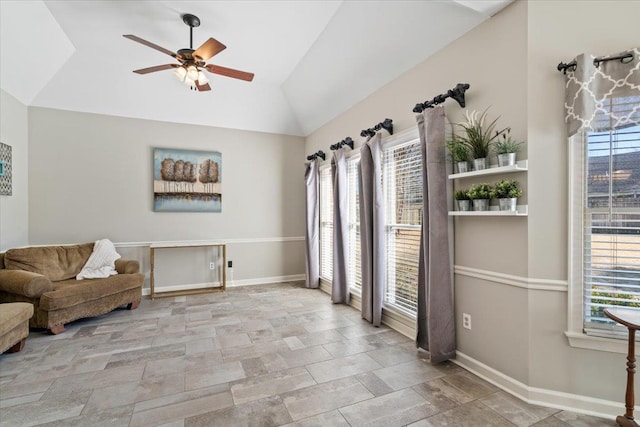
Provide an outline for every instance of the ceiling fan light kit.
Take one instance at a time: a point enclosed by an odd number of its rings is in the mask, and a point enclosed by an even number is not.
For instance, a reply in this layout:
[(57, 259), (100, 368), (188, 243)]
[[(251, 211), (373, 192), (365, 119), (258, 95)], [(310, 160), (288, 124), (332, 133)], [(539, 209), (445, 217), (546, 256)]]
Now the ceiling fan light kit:
[(197, 49), (193, 51), (193, 28), (200, 25), (199, 18), (191, 14), (183, 14), (182, 18), (184, 23), (190, 27), (190, 48), (180, 49), (176, 53), (133, 35), (122, 35), (124, 37), (152, 48), (175, 58), (181, 64), (167, 64), (134, 70), (134, 73), (143, 74), (175, 68), (174, 75), (194, 91), (211, 91), (209, 80), (201, 68), (211, 73), (247, 81), (253, 81), (254, 74), (211, 64), (206, 64), (207, 60), (224, 50), (226, 46), (213, 38), (209, 38)]

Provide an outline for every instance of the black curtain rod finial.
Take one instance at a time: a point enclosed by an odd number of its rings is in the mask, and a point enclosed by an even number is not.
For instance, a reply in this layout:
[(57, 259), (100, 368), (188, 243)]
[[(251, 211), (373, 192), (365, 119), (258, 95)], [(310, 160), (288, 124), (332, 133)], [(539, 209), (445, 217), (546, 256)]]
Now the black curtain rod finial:
[(319, 150), (319, 151), (311, 155), (307, 156), (306, 160), (311, 161), (315, 160), (318, 158), (322, 158), (322, 160), (324, 160), (326, 159), (325, 154), (322, 150)]
[(390, 135), (393, 135), (393, 126), (392, 119), (390, 119), (386, 118), (383, 122), (380, 123), (381, 127), (387, 131)]

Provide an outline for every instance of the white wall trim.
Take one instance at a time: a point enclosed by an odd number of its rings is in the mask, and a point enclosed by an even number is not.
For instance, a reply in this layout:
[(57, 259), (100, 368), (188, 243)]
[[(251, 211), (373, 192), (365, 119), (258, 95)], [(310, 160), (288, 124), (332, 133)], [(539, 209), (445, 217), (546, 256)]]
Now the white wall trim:
[(241, 280), (237, 280), (227, 283), (227, 287), (229, 288), (233, 287), (250, 286), (266, 284), (282, 283), (289, 282), (300, 281), (305, 280), (305, 274), (296, 274), (298, 275), (276, 276), (263, 278), (245, 279)]
[(628, 348), (628, 343), (626, 339), (617, 339), (610, 337), (599, 337), (585, 334), (585, 332), (565, 331), (565, 335), (568, 339), (571, 347), (623, 354), (627, 354)]
[[(186, 245), (209, 244), (241, 244), (264, 243), (274, 243), (283, 242), (302, 241), (306, 240), (304, 236), (294, 236), (292, 237), (278, 237), (256, 238), (231, 238), (211, 240), (199, 240), (177, 241), (158, 241), (136, 242), (114, 242), (114, 247), (147, 247), (152, 244), (167, 245)], [(47, 245), (37, 245), (40, 246), (49, 246)]]
[[(296, 281), (305, 280), (305, 274), (296, 274), (298, 275), (277, 276), (261, 278), (247, 279), (233, 281), (227, 283), (227, 288), (268, 284), (292, 282)], [(214, 283), (186, 284), (179, 285), (159, 286), (155, 286), (155, 291), (159, 294), (163, 292), (172, 291), (181, 291), (195, 289), (201, 289), (206, 287), (221, 286), (220, 282), (216, 282)], [(147, 287), (142, 289), (142, 295), (146, 296), (150, 295), (150, 289)]]
[(562, 410), (567, 410), (597, 417), (611, 418), (624, 413), (624, 403), (611, 401), (546, 389), (531, 387), (488, 366), (457, 350), (453, 362), (483, 379), (493, 384), (506, 392), (528, 403), (550, 407)]
[(477, 278), (488, 281), (531, 290), (553, 291), (562, 292), (568, 292), (568, 280), (563, 280), (541, 279), (507, 274), (486, 270), (456, 265), (454, 267), (454, 273), (459, 275)]

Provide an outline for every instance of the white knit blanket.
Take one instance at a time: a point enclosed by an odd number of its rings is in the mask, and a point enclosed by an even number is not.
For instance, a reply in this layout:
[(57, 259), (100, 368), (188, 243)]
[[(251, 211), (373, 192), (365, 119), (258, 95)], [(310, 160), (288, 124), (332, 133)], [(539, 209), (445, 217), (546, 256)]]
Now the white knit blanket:
[(116, 251), (114, 244), (108, 239), (102, 239), (95, 242), (92, 254), (90, 256), (80, 272), (76, 277), (77, 280), (100, 278), (105, 278), (117, 274), (115, 267), (115, 261), (121, 257)]

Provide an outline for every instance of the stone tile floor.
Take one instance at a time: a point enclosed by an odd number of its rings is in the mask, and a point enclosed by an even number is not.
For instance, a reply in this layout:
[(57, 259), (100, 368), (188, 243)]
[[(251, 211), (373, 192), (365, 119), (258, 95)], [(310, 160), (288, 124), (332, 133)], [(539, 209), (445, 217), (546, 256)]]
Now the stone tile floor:
[(331, 304), (329, 297), (319, 290), (307, 290), (299, 284), (280, 284), (229, 289), (224, 293), (144, 300), (137, 311), (120, 309), (101, 317), (72, 322), (65, 333), (55, 336), (33, 330), (22, 353), (0, 355), (0, 426), (207, 426), (447, 426), (615, 426), (611, 421), (525, 404), (452, 363), (433, 366), (427, 362), (425, 352), (416, 350), (413, 341), (386, 327), (374, 328), (360, 318), (360, 313), (351, 307)]

